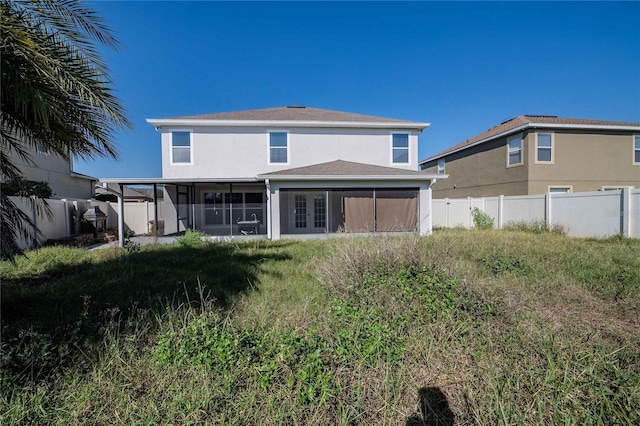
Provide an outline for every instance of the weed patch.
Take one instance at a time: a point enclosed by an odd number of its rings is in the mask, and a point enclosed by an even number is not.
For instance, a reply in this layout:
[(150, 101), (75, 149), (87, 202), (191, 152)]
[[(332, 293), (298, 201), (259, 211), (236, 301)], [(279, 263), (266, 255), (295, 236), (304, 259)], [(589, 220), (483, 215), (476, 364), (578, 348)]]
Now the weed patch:
[(530, 275), (533, 271), (533, 270), (524, 259), (514, 254), (506, 253), (502, 251), (493, 251), (488, 254), (479, 258), (478, 261), (494, 275), (500, 275), (506, 273), (510, 273), (522, 275)]
[(504, 225), (502, 229), (506, 231), (514, 231), (530, 233), (535, 234), (543, 234), (548, 233), (560, 235), (565, 235), (566, 232), (563, 226), (559, 224), (548, 224), (543, 220), (535, 220), (537, 221), (510, 222)]

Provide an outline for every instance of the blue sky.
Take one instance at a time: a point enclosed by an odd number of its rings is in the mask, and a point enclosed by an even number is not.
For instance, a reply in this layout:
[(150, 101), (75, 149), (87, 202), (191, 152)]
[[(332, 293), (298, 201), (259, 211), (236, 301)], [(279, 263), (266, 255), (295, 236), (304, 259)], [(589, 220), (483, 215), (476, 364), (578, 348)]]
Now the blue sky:
[(161, 177), (160, 136), (145, 119), (290, 105), (294, 104), (432, 123), (419, 138), (419, 159), (425, 158), (519, 114), (534, 114), (640, 122), (640, 2), (405, 2), (276, 2), (91, 2), (92, 6), (100, 11), (122, 45), (118, 52), (103, 51), (117, 92), (135, 129), (115, 134), (121, 161), (103, 159), (75, 162), (75, 171), (99, 177)]

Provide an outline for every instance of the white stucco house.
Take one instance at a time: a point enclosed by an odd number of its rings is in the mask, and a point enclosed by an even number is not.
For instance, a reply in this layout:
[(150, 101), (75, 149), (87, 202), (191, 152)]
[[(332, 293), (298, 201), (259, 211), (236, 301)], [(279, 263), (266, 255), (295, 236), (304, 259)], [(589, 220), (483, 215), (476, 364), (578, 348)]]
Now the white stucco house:
[(162, 179), (102, 179), (103, 182), (125, 185), (162, 185), (165, 189), (162, 209), (165, 235), (190, 228), (201, 230), (212, 235), (234, 235), (257, 234), (273, 240), (298, 234), (325, 234), (343, 232), (418, 232), (423, 235), (431, 234), (431, 184), (447, 176), (418, 172), (418, 135), (430, 124), (300, 106), (283, 107), (148, 120), (160, 134), (162, 155)]

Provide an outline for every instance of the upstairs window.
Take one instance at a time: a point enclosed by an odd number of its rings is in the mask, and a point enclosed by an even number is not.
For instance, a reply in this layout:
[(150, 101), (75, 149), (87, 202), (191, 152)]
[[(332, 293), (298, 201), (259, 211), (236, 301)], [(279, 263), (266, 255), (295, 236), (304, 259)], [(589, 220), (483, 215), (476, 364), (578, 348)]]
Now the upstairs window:
[(269, 164), (288, 164), (288, 132), (269, 132)]
[(191, 131), (171, 131), (171, 156), (172, 154), (171, 163), (174, 164), (191, 164)]
[(536, 162), (541, 163), (553, 163), (553, 154), (552, 150), (553, 146), (553, 139), (551, 133), (537, 133), (537, 147)]
[(50, 155), (52, 151), (51, 150), (47, 144), (46, 144), (41, 141), (36, 141), (36, 152), (41, 155)]
[(516, 136), (508, 138), (508, 153), (507, 166), (513, 166), (522, 164), (522, 142), (521, 135)]
[(640, 164), (640, 136), (636, 135), (635, 137), (634, 135), (634, 152), (633, 163), (636, 164)]
[(437, 173), (440, 174), (444, 175), (445, 173), (445, 160), (443, 159), (439, 159), (438, 162)]
[(409, 135), (405, 133), (392, 134), (392, 164), (409, 164)]

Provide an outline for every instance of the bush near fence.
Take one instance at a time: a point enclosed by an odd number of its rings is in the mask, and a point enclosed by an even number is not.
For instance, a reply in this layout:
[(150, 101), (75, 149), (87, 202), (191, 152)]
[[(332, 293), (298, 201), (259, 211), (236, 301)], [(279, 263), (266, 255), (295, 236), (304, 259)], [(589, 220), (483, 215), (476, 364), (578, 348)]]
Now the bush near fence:
[(622, 190), (575, 193), (551, 193), (536, 195), (485, 197), (483, 198), (433, 199), (433, 226), (444, 228), (462, 227), (469, 228), (474, 227), (473, 214), (474, 209), (484, 212), (494, 220), (495, 226), (499, 229), (517, 224), (543, 223), (548, 229), (562, 229), (568, 236), (602, 238), (617, 235), (633, 238), (640, 238), (640, 189), (626, 188)]

